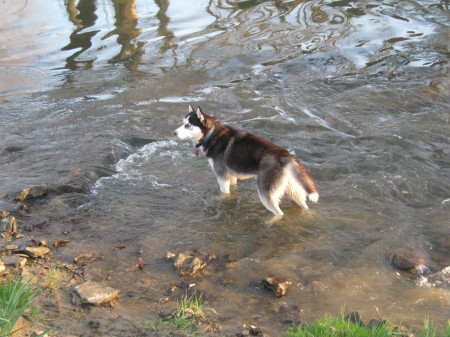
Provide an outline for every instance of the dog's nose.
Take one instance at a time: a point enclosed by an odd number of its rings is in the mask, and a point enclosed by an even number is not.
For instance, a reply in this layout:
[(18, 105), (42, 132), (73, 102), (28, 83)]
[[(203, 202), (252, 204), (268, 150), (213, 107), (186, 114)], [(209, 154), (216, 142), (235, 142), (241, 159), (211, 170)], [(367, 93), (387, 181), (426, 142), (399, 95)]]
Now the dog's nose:
[(178, 134), (177, 130), (175, 130), (174, 133), (175, 136), (179, 135)]

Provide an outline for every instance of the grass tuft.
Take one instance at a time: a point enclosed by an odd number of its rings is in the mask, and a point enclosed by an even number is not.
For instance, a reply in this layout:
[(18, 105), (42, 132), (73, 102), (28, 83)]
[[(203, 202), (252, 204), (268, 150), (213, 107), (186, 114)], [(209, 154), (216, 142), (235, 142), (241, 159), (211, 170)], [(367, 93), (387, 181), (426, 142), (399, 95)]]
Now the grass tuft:
[[(287, 337), (397, 337), (404, 336), (404, 333), (397, 328), (392, 329), (393, 324), (386, 323), (376, 327), (370, 327), (350, 322), (342, 317), (338, 319), (334, 319), (328, 316), (316, 320), (311, 324), (303, 324), (297, 325), (289, 329), (284, 336)], [(429, 320), (425, 319), (422, 331), (418, 332), (417, 336), (422, 337), (450, 337), (450, 320), (444, 331), (439, 331), (437, 326), (430, 324)]]
[(371, 328), (350, 322), (342, 317), (338, 319), (334, 319), (328, 316), (324, 316), (323, 318), (318, 319), (311, 324), (300, 324), (288, 330), (285, 336), (288, 337), (346, 337), (350, 336), (355, 337), (389, 337), (391, 336), (386, 329), (386, 324), (375, 328)]
[(17, 276), (1, 283), (0, 284), (0, 336), (8, 337), (15, 333), (14, 328), (15, 324), (25, 311), (26, 310), (32, 307), (32, 302), (38, 293), (38, 290), (35, 284), (23, 281), (19, 276)]
[(159, 331), (164, 328), (169, 327), (174, 332), (182, 332), (190, 336), (195, 336), (200, 334), (197, 331), (197, 325), (199, 322), (208, 320), (205, 311), (210, 311), (216, 314), (218, 313), (213, 309), (205, 307), (206, 303), (203, 299), (202, 295), (195, 292), (191, 295), (184, 295), (181, 300), (176, 302), (176, 308), (173, 314), (166, 316), (168, 317), (161, 318), (156, 322), (148, 322), (144, 323), (144, 328), (153, 332)]
[(62, 272), (60, 268), (58, 267), (51, 267), (49, 270), (47, 278), (48, 288), (52, 293), (56, 293), (60, 286), (62, 282)]

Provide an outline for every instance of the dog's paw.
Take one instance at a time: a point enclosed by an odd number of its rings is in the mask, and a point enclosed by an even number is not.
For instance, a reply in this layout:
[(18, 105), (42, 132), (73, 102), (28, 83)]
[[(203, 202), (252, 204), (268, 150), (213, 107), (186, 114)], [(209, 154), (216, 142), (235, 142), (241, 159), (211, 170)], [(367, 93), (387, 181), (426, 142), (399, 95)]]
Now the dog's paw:
[(308, 195), (308, 199), (312, 202), (317, 203), (319, 198), (319, 194), (317, 192), (315, 193), (311, 193)]

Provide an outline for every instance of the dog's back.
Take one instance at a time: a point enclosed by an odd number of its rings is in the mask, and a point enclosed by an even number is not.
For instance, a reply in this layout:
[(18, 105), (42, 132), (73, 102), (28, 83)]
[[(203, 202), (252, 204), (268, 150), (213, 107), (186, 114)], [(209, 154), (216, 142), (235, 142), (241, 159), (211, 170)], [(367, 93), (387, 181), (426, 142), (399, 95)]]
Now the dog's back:
[(318, 202), (318, 190), (313, 180), (301, 162), (285, 149), (268, 141), (247, 132), (234, 129), (216, 122), (215, 136), (213, 136), (209, 144), (205, 146), (205, 155), (212, 160), (211, 164), (217, 175), (225, 180), (242, 179), (253, 177), (257, 178), (258, 191), (262, 202), (272, 212), (277, 215), (283, 214), (278, 205), (285, 191), (301, 208), (308, 209), (306, 198), (313, 202)]

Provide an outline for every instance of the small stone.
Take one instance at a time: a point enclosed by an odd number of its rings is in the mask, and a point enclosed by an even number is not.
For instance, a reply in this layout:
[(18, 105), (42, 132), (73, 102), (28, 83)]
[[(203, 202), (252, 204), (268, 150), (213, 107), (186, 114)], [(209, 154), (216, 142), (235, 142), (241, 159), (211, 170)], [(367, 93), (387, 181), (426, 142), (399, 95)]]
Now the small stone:
[(48, 193), (48, 187), (45, 185), (37, 185), (39, 186), (34, 186), (27, 188), (24, 189), (17, 195), (16, 200), (20, 201), (24, 201), (30, 199), (32, 199), (44, 196)]
[(1, 259), (0, 262), (0, 274), (2, 274), (6, 269), (6, 267), (3, 261)]
[(14, 253), (17, 254), (24, 254), (32, 258), (39, 258), (43, 257), (49, 253), (50, 251), (50, 249), (46, 247), (25, 247), (27, 248), (15, 250)]
[(55, 242), (50, 245), (50, 247), (64, 247), (71, 241), (67, 240), (59, 240)]
[(12, 235), (17, 234), (18, 230), (18, 225), (16, 220), (15, 217), (9, 215), (9, 212), (3, 210), (0, 214), (0, 226), (1, 236), (5, 238), (8, 242), (12, 239)]
[(176, 257), (176, 254), (175, 254), (171, 252), (167, 252), (166, 257), (167, 260), (170, 261), (174, 261)]
[(5, 266), (22, 267), (26, 264), (27, 260), (25, 257), (15, 256), (4, 256), (6, 257), (2, 257), (3, 262)]
[(114, 289), (110, 287), (101, 285), (101, 284), (92, 281), (88, 281), (75, 287), (75, 292), (79, 297), (82, 304), (94, 305), (98, 305), (109, 302), (116, 298), (119, 294), (119, 290)]
[(38, 246), (43, 247), (47, 247), (48, 245), (47, 241), (45, 240), (41, 240), (38, 242)]
[(405, 247), (399, 249), (393, 253), (390, 257), (390, 261), (393, 267), (400, 270), (404, 271), (413, 272), (425, 264), (427, 259), (421, 252), (415, 251), (410, 247)]
[(255, 326), (251, 325), (249, 328), (249, 331), (250, 335), (256, 336), (260, 334), (261, 333), (261, 329)]
[(360, 312), (355, 311), (350, 313), (346, 316), (345, 316), (344, 320), (348, 321), (351, 323), (361, 326), (365, 325), (364, 324), (359, 313)]
[(48, 334), (44, 334), (44, 331), (36, 331), (32, 333), (31, 333), (30, 337), (48, 337)]
[(75, 258), (74, 261), (76, 263), (81, 265), (85, 265), (98, 259), (104, 259), (104, 256), (100, 254), (94, 253), (92, 254), (82, 254)]
[(384, 320), (380, 320), (372, 319), (372, 321), (371, 319), (367, 325), (368, 328), (372, 329), (376, 329), (380, 328), (386, 324), (386, 321)]
[(275, 275), (271, 276), (266, 278), (267, 279), (262, 280), (261, 284), (268, 289), (272, 290), (276, 295), (278, 297), (284, 296), (286, 293), (287, 289), (292, 282), (288, 281), (287, 278), (282, 275)]
[(450, 288), (450, 265), (442, 270), (427, 277), (428, 284), (438, 288)]
[(194, 274), (205, 266), (206, 264), (199, 259), (198, 257), (192, 256), (182, 253), (180, 253), (177, 257), (174, 262), (174, 267), (178, 268), (180, 275), (184, 276), (187, 275), (192, 275)]

